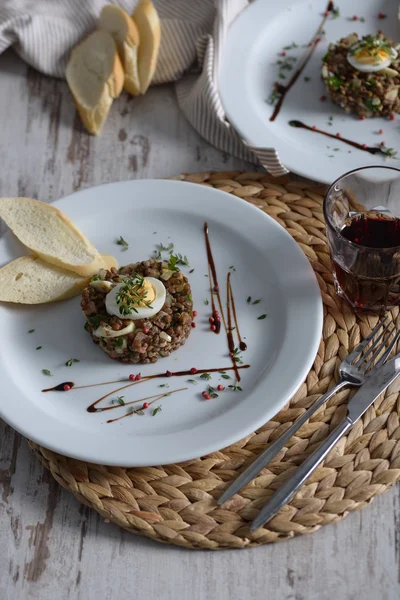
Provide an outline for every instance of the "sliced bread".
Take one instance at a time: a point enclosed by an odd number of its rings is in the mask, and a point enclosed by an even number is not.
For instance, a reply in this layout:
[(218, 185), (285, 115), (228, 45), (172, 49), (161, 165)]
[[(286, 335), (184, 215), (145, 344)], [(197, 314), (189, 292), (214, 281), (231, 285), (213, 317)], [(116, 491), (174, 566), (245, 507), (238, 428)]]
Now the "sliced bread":
[(103, 267), (103, 259), (97, 250), (77, 227), (60, 210), (49, 204), (28, 198), (17, 197), (15, 198), (0, 198), (0, 216), (6, 223), (21, 242), (35, 254), (47, 262), (74, 272), (83, 277), (93, 275)]
[(77, 108), (84, 125), (89, 132), (95, 135), (99, 133), (103, 124), (107, 117), (114, 98), (118, 97), (122, 91), (124, 80), (124, 73), (113, 37), (107, 31), (96, 31), (91, 34), (73, 50), (67, 66), (66, 73), (67, 82), (75, 100)]
[(138, 55), (138, 67), (140, 86), (140, 93), (145, 94), (154, 76), (157, 63), (161, 37), (161, 29), (158, 14), (151, 0), (140, 0), (140, 1), (132, 16), (138, 28), (140, 40)]
[(114, 5), (105, 5), (101, 12), (98, 23), (98, 28), (111, 34), (115, 41), (125, 74), (124, 87), (127, 91), (133, 95), (140, 95), (140, 87), (138, 71), (138, 58), (139, 36), (138, 28), (132, 18), (126, 11), (119, 7)]
[[(79, 295), (87, 284), (89, 279), (67, 270), (51, 265), (34, 255), (29, 255), (18, 258), (0, 269), (0, 301), (24, 304), (40, 304), (64, 300)], [(115, 259), (104, 255), (103, 262), (109, 268), (116, 265)]]

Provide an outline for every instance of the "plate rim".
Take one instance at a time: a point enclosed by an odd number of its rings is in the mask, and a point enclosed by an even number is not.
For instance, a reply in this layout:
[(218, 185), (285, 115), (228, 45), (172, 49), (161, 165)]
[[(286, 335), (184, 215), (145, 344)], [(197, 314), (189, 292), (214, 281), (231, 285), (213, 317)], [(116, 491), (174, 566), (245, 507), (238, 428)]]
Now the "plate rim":
[[(154, 464), (171, 464), (194, 459), (219, 450), (232, 444), (252, 433), (271, 419), (297, 391), (312, 367), (319, 348), (323, 324), (323, 306), (321, 293), (316, 276), (308, 259), (288, 231), (267, 214), (251, 204), (226, 192), (214, 188), (204, 187), (205, 192), (223, 197), (230, 196), (229, 202), (243, 203), (249, 211), (259, 215), (262, 214), (265, 221), (280, 231), (280, 235), (284, 235), (296, 250), (299, 260), (303, 260), (304, 267), (312, 276), (310, 286), (314, 286), (314, 294), (313, 298), (315, 302), (314, 327), (310, 337), (307, 355), (301, 368), (295, 378), (291, 379), (283, 398), (272, 411), (265, 410), (256, 422), (252, 421), (238, 431), (238, 426), (229, 436), (225, 435), (224, 439), (213, 443), (204, 443), (208, 447), (203, 451), (190, 452), (188, 448), (185, 455), (179, 454), (161, 462), (141, 460), (136, 455), (134, 460), (114, 459), (99, 459), (97, 450), (92, 453), (88, 450), (75, 450), (71, 447), (65, 448), (65, 441), (55, 444), (49, 444), (33, 433), (20, 426), (17, 421), (1, 409), (1, 417), (11, 426), (25, 437), (55, 452), (75, 459), (104, 464), (109, 466), (138, 467), (150, 466)], [(200, 186), (196, 183), (169, 179), (140, 179), (112, 182), (76, 191), (51, 203), (56, 206), (66, 202), (79, 201), (80, 197), (89, 191), (93, 193), (100, 188), (119, 186), (155, 185), (185, 186), (191, 188)], [(0, 240), (0, 249), (8, 235), (11, 236), (11, 232), (6, 232)], [(5, 370), (0, 364), (0, 373)], [(79, 228), (79, 219), (76, 224)]]

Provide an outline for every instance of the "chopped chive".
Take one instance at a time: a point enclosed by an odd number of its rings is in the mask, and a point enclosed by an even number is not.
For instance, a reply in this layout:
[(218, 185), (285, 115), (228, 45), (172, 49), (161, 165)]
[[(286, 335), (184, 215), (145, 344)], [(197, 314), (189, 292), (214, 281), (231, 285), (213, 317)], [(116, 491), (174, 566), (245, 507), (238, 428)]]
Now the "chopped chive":
[(258, 319), (258, 320), (262, 320), (264, 319), (268, 316), (267, 314), (263, 314), (259, 316)]

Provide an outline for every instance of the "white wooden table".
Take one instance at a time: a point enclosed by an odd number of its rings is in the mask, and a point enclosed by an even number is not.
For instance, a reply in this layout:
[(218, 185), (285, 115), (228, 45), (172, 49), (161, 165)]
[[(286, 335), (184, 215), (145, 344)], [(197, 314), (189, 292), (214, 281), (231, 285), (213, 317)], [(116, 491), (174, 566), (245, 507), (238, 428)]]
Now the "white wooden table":
[[(255, 549), (212, 552), (185, 550), (159, 544), (132, 535), (104, 522), (97, 514), (79, 503), (53, 480), (28, 448), (27, 441), (0, 421), (0, 599), (5, 600), (114, 600), (135, 598), (143, 600), (259, 600), (394, 600), (400, 597), (400, 486), (375, 500), (366, 510), (349, 515), (343, 522), (323, 528), (313, 535)], [(29, 68), (10, 52), (0, 57), (1, 92), (0, 97), (0, 195), (36, 197), (47, 202), (82, 188), (118, 180), (169, 176), (182, 172), (235, 169), (252, 170), (252, 166), (216, 150), (203, 141), (178, 112), (172, 87), (153, 88), (144, 98), (134, 99), (124, 94), (114, 105), (101, 137), (92, 138), (81, 129), (66, 83), (42, 76)]]

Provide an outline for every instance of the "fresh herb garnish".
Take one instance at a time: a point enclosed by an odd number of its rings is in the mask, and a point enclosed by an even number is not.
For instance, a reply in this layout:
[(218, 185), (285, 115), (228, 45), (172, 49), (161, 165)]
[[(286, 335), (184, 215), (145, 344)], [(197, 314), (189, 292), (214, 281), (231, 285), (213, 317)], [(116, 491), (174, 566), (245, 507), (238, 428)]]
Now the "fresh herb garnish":
[(152, 416), (154, 416), (158, 413), (162, 411), (162, 405), (161, 405), (157, 406), (157, 407), (153, 409)]
[(242, 389), (239, 385), (235, 384), (236, 385), (229, 385), (228, 387), (234, 391), (242, 391)]
[(344, 83), (344, 81), (335, 75), (333, 75), (327, 79), (327, 84), (331, 87), (335, 89), (337, 89), (341, 87)]
[(114, 347), (117, 348), (122, 348), (124, 344), (124, 337), (121, 336), (121, 337), (115, 339), (114, 343)]
[(396, 149), (394, 148), (388, 148), (386, 147), (384, 142), (382, 142), (379, 146), (381, 153), (385, 154), (387, 156), (392, 158), (396, 157), (398, 153)]
[(139, 409), (134, 409), (132, 406), (131, 410), (133, 414), (136, 414), (141, 416), (145, 414), (144, 411), (145, 410)]
[(169, 385), (165, 383), (163, 384), (161, 384), (157, 387), (165, 388), (169, 388)]
[(36, 329), (31, 329), (27, 331), (29, 332), (28, 333), (30, 334), (34, 332), (35, 330)]
[(124, 400), (125, 396), (120, 396), (115, 399), (112, 400), (112, 404), (113, 404), (117, 403), (121, 405), (125, 405), (125, 401)]
[(97, 274), (92, 276), (91, 281), (96, 281), (103, 280), (102, 276)]
[(212, 398), (217, 398), (218, 396), (218, 395), (215, 390), (212, 386), (208, 385), (208, 390), (207, 388), (208, 393), (211, 397)]
[(123, 237), (121, 236), (120, 236), (116, 243), (124, 248), (121, 249), (124, 251), (126, 251), (128, 249), (129, 245), (129, 243), (125, 241)]
[(156, 253), (156, 259), (159, 260), (162, 258), (162, 253), (167, 252), (171, 255), (174, 249), (174, 245), (175, 244), (171, 243), (167, 246), (165, 246), (161, 243), (160, 243), (157, 248)]
[(250, 304), (252, 299), (250, 295), (247, 299), (247, 303)]
[(259, 316), (258, 319), (258, 320), (262, 320), (264, 319), (268, 316), (267, 314), (263, 314)]
[(277, 89), (274, 89), (271, 93), (268, 99), (268, 103), (272, 105), (274, 105), (279, 98), (280, 98), (281, 94)]
[(242, 362), (242, 358), (240, 353), (240, 349), (239, 348), (235, 348), (232, 354), (232, 359), (234, 362), (238, 362), (239, 364), (243, 364)]
[(257, 299), (252, 302), (252, 305), (256, 305), (260, 303), (262, 299), (260, 298), (261, 299)]
[(285, 79), (286, 77), (287, 71), (291, 71), (292, 70), (294, 65), (292, 64), (297, 61), (296, 57), (288, 56), (281, 59), (277, 60), (276, 64), (278, 65), (279, 69), (278, 73), (278, 77), (281, 79)]
[(197, 385), (197, 381), (193, 379), (188, 379), (187, 382), (193, 384)]
[(75, 358), (71, 358), (64, 364), (68, 367), (71, 367), (73, 363), (77, 363), (81, 361), (80, 360)]
[(52, 376), (52, 373), (47, 369), (42, 369), (42, 373), (47, 376)]
[(229, 379), (228, 380), (232, 378), (227, 374), (225, 373), (220, 375), (223, 377), (221, 378), (225, 379)]
[(204, 373), (200, 375), (200, 379), (206, 380), (210, 380), (212, 377), (210, 373), (206, 372), (207, 373)]
[(204, 301), (205, 306), (206, 305), (209, 305), (209, 300), (206, 298)]
[(193, 273), (194, 272), (194, 268), (192, 268), (189, 272), (189, 274)]
[(340, 11), (338, 7), (333, 7), (331, 11), (331, 19), (335, 19), (339, 17), (340, 15)]
[(42, 346), (38, 346), (37, 348), (36, 346), (36, 350), (38, 350), (42, 349)]
[(304, 79), (305, 82), (309, 82), (311, 79), (311, 77), (307, 76), (305, 76)]
[(122, 315), (130, 315), (132, 312), (139, 313), (135, 305), (139, 306), (143, 305), (149, 308), (153, 308), (150, 301), (146, 301), (147, 291), (145, 291), (144, 278), (138, 274), (134, 274), (131, 278), (127, 279), (120, 288), (116, 296), (116, 302), (119, 306), (119, 310)]
[(289, 50), (293, 49), (298, 48), (298, 45), (294, 42), (291, 43), (293, 44), (284, 47), (284, 50)]
[(228, 268), (231, 270), (235, 272), (236, 270), (236, 268), (232, 265)]
[(99, 315), (93, 315), (88, 317), (88, 321), (89, 321), (91, 326), (95, 329), (97, 329), (106, 318), (106, 317)]

